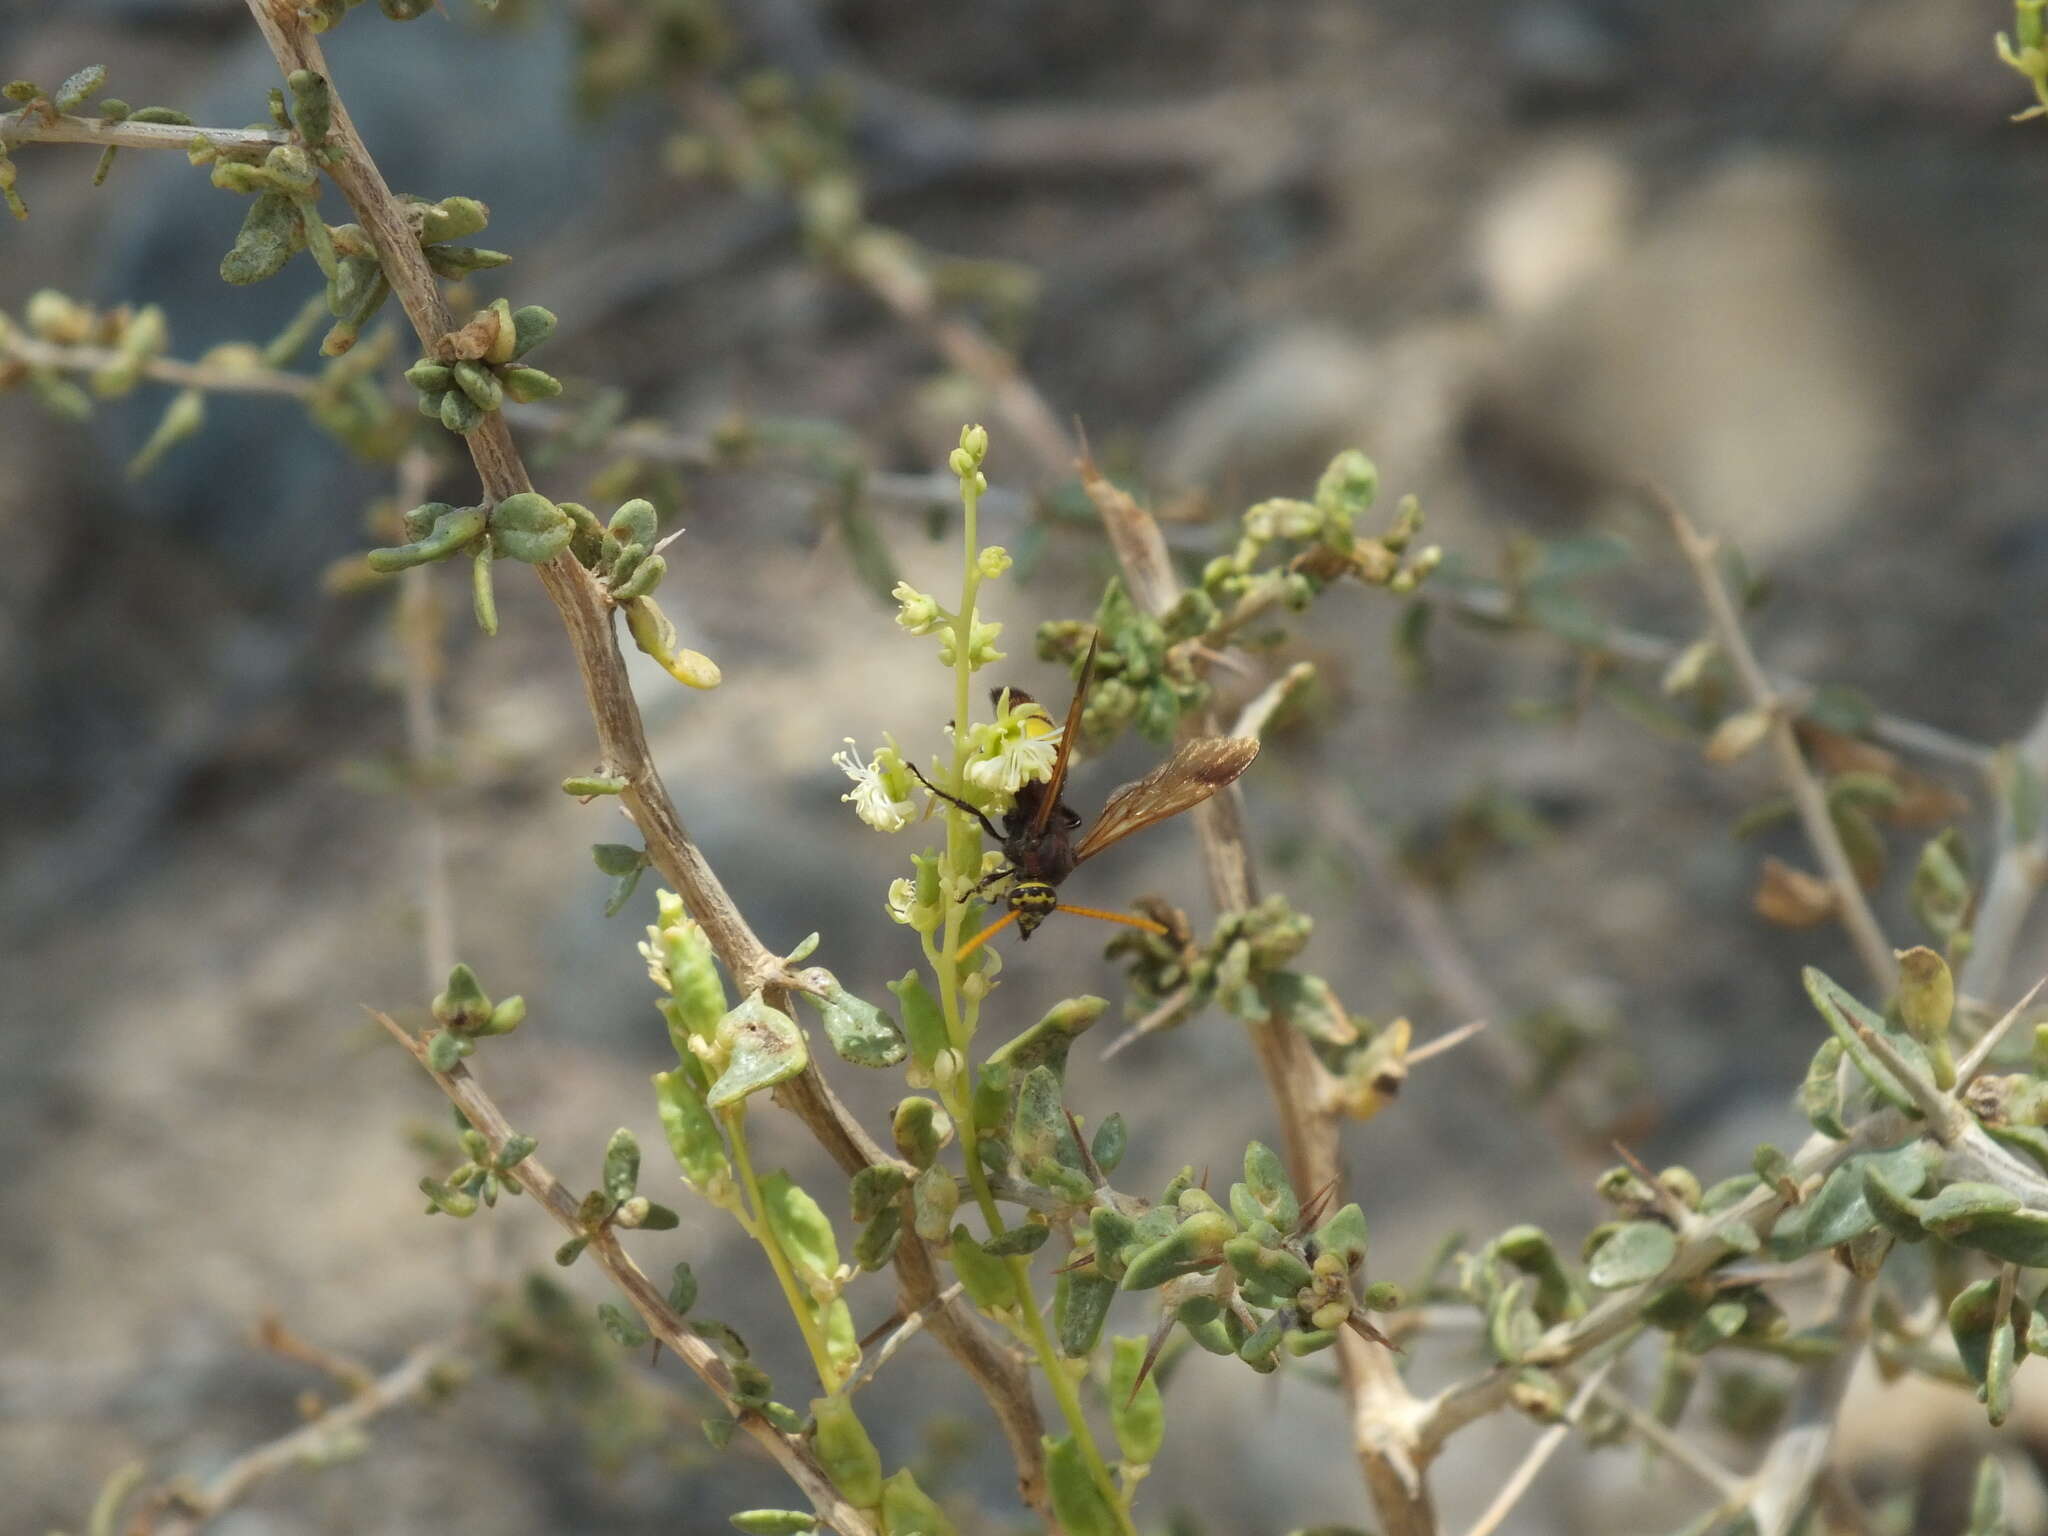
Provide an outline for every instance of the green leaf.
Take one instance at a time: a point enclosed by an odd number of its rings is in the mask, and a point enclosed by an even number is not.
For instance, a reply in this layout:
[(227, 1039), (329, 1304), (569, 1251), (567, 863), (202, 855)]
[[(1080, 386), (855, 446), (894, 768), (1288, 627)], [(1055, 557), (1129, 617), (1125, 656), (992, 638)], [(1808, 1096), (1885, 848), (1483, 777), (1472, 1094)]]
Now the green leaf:
[(883, 1530), (886, 1536), (958, 1536), (957, 1529), (933, 1500), (919, 1487), (911, 1470), (903, 1467), (884, 1482), (882, 1501)]
[[(574, 533), (573, 521), (556, 504), (535, 491), (516, 493), (495, 504), (488, 517), (492, 539), (503, 554), (526, 563), (543, 564), (569, 545)], [(458, 384), (463, 380), (463, 370), (457, 369)], [(444, 396), (444, 425), (448, 407)]]
[(851, 1399), (837, 1394), (812, 1400), (810, 1406), (816, 1427), (812, 1445), (819, 1461), (835, 1487), (851, 1503), (864, 1509), (880, 1504), (883, 1496), (883, 1479), (880, 1455), (857, 1415)]
[(1240, 1234), (1226, 1241), (1224, 1251), (1227, 1261), (1239, 1276), (1253, 1280), (1275, 1294), (1290, 1294), (1310, 1284), (1314, 1273), (1297, 1255), (1283, 1247), (1266, 1247), (1251, 1235)]
[[(1998, 1210), (1980, 1196), (1976, 1208), (1934, 1214), (1936, 1208), (1955, 1186), (1949, 1186), (1924, 1207), (1924, 1224), (1949, 1242), (1978, 1250), (1998, 1260), (2028, 1267), (2048, 1267), (2048, 1212), (2024, 1209)], [(1996, 1186), (1974, 1186), (1987, 1191)]]
[(1089, 994), (1057, 1003), (1038, 1022), (990, 1054), (987, 1065), (1001, 1065), (1020, 1074), (1042, 1065), (1049, 1068), (1056, 1077), (1063, 1077), (1071, 1044), (1093, 1024), (1107, 1008), (1107, 1000)]
[(1248, 1142), (1244, 1160), (1245, 1190), (1258, 1214), (1282, 1232), (1290, 1232), (1299, 1220), (1301, 1211), (1299, 1199), (1288, 1178), (1283, 1160), (1271, 1148), (1259, 1141)]
[(1498, 1256), (1535, 1280), (1538, 1288), (1533, 1299), (1535, 1315), (1546, 1326), (1581, 1316), (1585, 1310), (1585, 1301), (1550, 1240), (1540, 1228), (1526, 1224), (1511, 1228), (1495, 1239), (1491, 1247)]
[(698, 1283), (691, 1267), (687, 1262), (678, 1262), (673, 1269), (671, 1284), (666, 1298), (669, 1306), (679, 1315), (686, 1315), (695, 1304), (698, 1294)]
[(877, 1272), (892, 1260), (900, 1244), (904, 1228), (903, 1214), (900, 1206), (891, 1204), (875, 1212), (860, 1229), (853, 1246), (853, 1260), (857, 1267), (866, 1272)]
[(929, 1067), (940, 1051), (948, 1047), (943, 1017), (916, 970), (911, 970), (901, 980), (888, 984), (888, 989), (897, 996), (903, 1015), (903, 1023), (913, 1056), (921, 1066)]
[(1262, 977), (1259, 984), (1267, 1008), (1316, 1043), (1334, 1048), (1356, 1044), (1359, 1033), (1323, 977), (1283, 969)]
[(1890, 1028), (1885, 1021), (1817, 968), (1805, 967), (1801, 974), (1808, 994), (1852, 1062), (1880, 1096), (1895, 1107), (1918, 1116), (1912, 1097), (1867, 1048), (1857, 1031), (1858, 1024), (1883, 1035), (1906, 1059), (1923, 1073), (1928, 1069), (1925, 1050), (1902, 1031)]
[(1164, 1429), (1163, 1403), (1156, 1373), (1147, 1373), (1141, 1386), (1138, 1379), (1148, 1351), (1148, 1341), (1142, 1337), (1120, 1336), (1113, 1341), (1109, 1389), (1109, 1408), (1123, 1461), (1145, 1466), (1155, 1460), (1163, 1443)]
[(988, 1238), (981, 1246), (984, 1253), (993, 1257), (1006, 1258), (1027, 1256), (1042, 1247), (1050, 1235), (1050, 1227), (1027, 1221)]
[(927, 1242), (945, 1242), (953, 1226), (953, 1218), (961, 1199), (958, 1182), (948, 1168), (935, 1165), (919, 1173), (912, 1185), (912, 1222), (919, 1236)]
[(1925, 844), (1917, 861), (1911, 883), (1911, 899), (1916, 918), (1945, 945), (1961, 930), (1968, 917), (1972, 896), (1967, 849), (1959, 831), (1951, 826)]
[(827, 1284), (839, 1266), (839, 1252), (830, 1220), (816, 1200), (780, 1170), (766, 1174), (759, 1180), (764, 1216), (802, 1279), (809, 1284)]
[(992, 1311), (1014, 1307), (1017, 1301), (1014, 1278), (1007, 1264), (1003, 1260), (989, 1256), (973, 1238), (964, 1225), (955, 1225), (947, 1254), (969, 1298), (985, 1310)]
[(1780, 1218), (1771, 1237), (1771, 1251), (1779, 1257), (1788, 1258), (1849, 1242), (1878, 1225), (1878, 1219), (1865, 1196), (1866, 1172), (1880, 1178), (1892, 1193), (1909, 1199), (1925, 1186), (1928, 1175), (1928, 1152), (1925, 1143), (1916, 1140), (1886, 1152), (1858, 1154), (1836, 1167), (1815, 1194)]
[(1983, 1128), (1993, 1139), (2024, 1154), (2044, 1170), (2048, 1172), (2048, 1131), (2038, 1126), (1985, 1124)]
[(860, 1358), (850, 1311), (842, 1297), (819, 1303), (812, 1291), (829, 1284), (839, 1267), (839, 1251), (831, 1222), (814, 1198), (778, 1169), (759, 1180), (764, 1216), (799, 1278), (805, 1298), (824, 1335), (828, 1356), (850, 1371)]
[(80, 69), (65, 80), (52, 95), (51, 101), (61, 113), (74, 113), (88, 98), (101, 90), (106, 80), (107, 71), (104, 65), (94, 64)]
[(1840, 1042), (1831, 1036), (1821, 1045), (1812, 1059), (1799, 1091), (1800, 1107), (1816, 1130), (1834, 1140), (1846, 1140), (1847, 1132), (1842, 1120), (1840, 1069), (1844, 1054)]
[[(1980, 1389), (1987, 1389), (2001, 1353), (2009, 1363), (2013, 1346), (2011, 1317), (2002, 1315), (1997, 1305), (1999, 1281), (1996, 1276), (1981, 1279), (1963, 1288), (1949, 1305), (1948, 1320), (1961, 1364)], [(1998, 1341), (2002, 1335), (2007, 1341), (2001, 1351)]]
[(728, 999), (710, 943), (701, 925), (678, 914), (678, 920), (664, 924), (658, 941), (663, 965), (672, 992), (663, 1009), (679, 1059), (694, 1069), (699, 1059), (689, 1045), (690, 1038), (714, 1039), (718, 1025), (728, 1011)]
[(849, 1185), (849, 1204), (853, 1219), (858, 1222), (870, 1221), (882, 1209), (897, 1204), (903, 1191), (909, 1187), (911, 1176), (901, 1167), (890, 1161), (862, 1167), (852, 1178)]
[(1910, 1243), (1923, 1242), (1927, 1235), (1920, 1218), (1922, 1203), (1887, 1182), (1879, 1166), (1866, 1162), (1861, 1165), (1863, 1197), (1878, 1225), (1895, 1237)]
[(1542, 1334), (1542, 1323), (1527, 1301), (1532, 1284), (1527, 1276), (1518, 1276), (1498, 1290), (1488, 1304), (1487, 1321), (1488, 1344), (1496, 1358), (1504, 1363), (1517, 1363)]
[(659, 1113), (665, 1136), (687, 1183), (708, 1197), (730, 1184), (730, 1165), (722, 1131), (700, 1094), (681, 1069), (653, 1075)]
[(1662, 1222), (1634, 1221), (1619, 1224), (1591, 1256), (1587, 1270), (1587, 1281), (1597, 1289), (1612, 1290), (1652, 1280), (1664, 1272), (1676, 1255), (1676, 1234)]
[(1092, 1268), (1065, 1268), (1055, 1281), (1054, 1326), (1062, 1354), (1070, 1358), (1085, 1358), (1094, 1350), (1117, 1290), (1116, 1282)]
[(647, 866), (648, 858), (644, 850), (630, 845), (602, 843), (591, 846), (591, 851), (594, 863), (600, 872), (615, 879), (633, 875)]
[(652, 1341), (652, 1335), (638, 1316), (610, 1301), (598, 1305), (598, 1315), (605, 1332), (622, 1347), (633, 1349), (645, 1346)]
[(1368, 1228), (1361, 1207), (1355, 1203), (1349, 1203), (1330, 1214), (1315, 1230), (1314, 1241), (1320, 1252), (1341, 1256), (1349, 1267), (1356, 1269), (1364, 1264), (1368, 1249)]
[(1022, 1163), (1043, 1159), (1078, 1165), (1072, 1134), (1062, 1100), (1060, 1078), (1051, 1066), (1035, 1066), (1025, 1074), (1018, 1092), (1009, 1137), (1010, 1147)]
[(629, 1129), (622, 1127), (614, 1133), (608, 1145), (603, 1164), (603, 1184), (607, 1194), (615, 1203), (622, 1203), (636, 1194), (640, 1165), (640, 1150), (637, 1140)]
[(1114, 1172), (1121, 1162), (1127, 1149), (1127, 1126), (1120, 1113), (1112, 1112), (1097, 1126), (1091, 1141), (1090, 1156), (1105, 1177)]
[(767, 1004), (758, 989), (719, 1021), (715, 1038), (728, 1052), (726, 1067), (708, 1093), (707, 1102), (712, 1110), (724, 1109), (802, 1072), (809, 1059), (801, 1032), (789, 1016)]
[(809, 1512), (789, 1510), (754, 1509), (738, 1512), (729, 1517), (731, 1525), (750, 1536), (801, 1536), (821, 1529), (817, 1516)]
[(1072, 1436), (1046, 1440), (1048, 1485), (1055, 1515), (1068, 1536), (1119, 1536), (1119, 1521), (1094, 1482), (1083, 1454)]
[(843, 989), (827, 972), (813, 971), (830, 983), (822, 995), (807, 990), (799, 994), (817, 1011), (833, 1051), (851, 1064), (869, 1068), (885, 1068), (901, 1062), (909, 1049), (903, 1033), (888, 1014)]
[(1176, 1277), (1214, 1266), (1223, 1256), (1225, 1245), (1236, 1233), (1235, 1223), (1220, 1212), (1198, 1211), (1181, 1221), (1170, 1233), (1128, 1257), (1121, 1288), (1132, 1291), (1152, 1289)]
[(481, 507), (448, 509), (437, 517), (427, 535), (401, 546), (370, 550), (364, 559), (373, 571), (388, 573), (448, 558), (476, 539), (486, 529), (486, 515)]

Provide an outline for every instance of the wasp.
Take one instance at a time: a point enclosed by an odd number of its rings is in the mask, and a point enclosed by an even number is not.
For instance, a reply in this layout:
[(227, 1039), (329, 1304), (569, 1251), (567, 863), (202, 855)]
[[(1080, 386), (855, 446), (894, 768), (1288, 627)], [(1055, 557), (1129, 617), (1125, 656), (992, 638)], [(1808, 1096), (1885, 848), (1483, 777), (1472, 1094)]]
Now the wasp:
[[(976, 817), (990, 840), (1001, 847), (1006, 863), (984, 879), (979, 890), (1009, 880), (1006, 914), (960, 948), (967, 955), (1014, 920), (1026, 941), (1054, 910), (1164, 932), (1163, 926), (1150, 920), (1060, 902), (1057, 888), (1080, 864), (1135, 833), (1191, 809), (1236, 780), (1258, 755), (1260, 744), (1256, 738), (1209, 736), (1186, 741), (1163, 763), (1139, 779), (1111, 792), (1093, 826), (1077, 838), (1083, 819), (1062, 797), (1097, 656), (1097, 641), (1091, 641), (1067, 715), (1049, 779), (1023, 784), (998, 828), (982, 811), (916, 775), (931, 793)], [(1029, 698), (1015, 689), (1009, 691), (1013, 702)]]

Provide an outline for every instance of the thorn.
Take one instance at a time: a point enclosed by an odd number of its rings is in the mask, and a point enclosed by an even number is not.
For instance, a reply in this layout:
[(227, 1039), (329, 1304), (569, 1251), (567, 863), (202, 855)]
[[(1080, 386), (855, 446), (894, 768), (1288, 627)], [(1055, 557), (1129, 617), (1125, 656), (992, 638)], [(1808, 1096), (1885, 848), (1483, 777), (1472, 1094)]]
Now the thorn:
[(1295, 1229), (1296, 1234), (1304, 1233), (1316, 1224), (1323, 1212), (1323, 1208), (1337, 1190), (1341, 1176), (1334, 1176), (1303, 1205)]
[(1146, 1355), (1124, 1406), (1127, 1410), (1135, 1401), (1136, 1397), (1151, 1373), (1161, 1353), (1172, 1328), (1174, 1320), (1170, 1314), (1164, 1314), (1149, 1341)]
[(1081, 1124), (1072, 1111), (1063, 1105), (1062, 1109), (1067, 1121), (1069, 1129), (1083, 1162), (1084, 1169), (1098, 1187), (1107, 1182), (1082, 1132)]
[(1346, 1325), (1370, 1341), (1382, 1346), (1397, 1354), (1406, 1353), (1395, 1341), (1367, 1319), (1355, 1305), (1352, 1311), (1346, 1318)]
[(891, 1314), (881, 1323), (857, 1341), (857, 1348), (864, 1351), (872, 1344), (890, 1332), (906, 1320), (904, 1313), (899, 1309)]

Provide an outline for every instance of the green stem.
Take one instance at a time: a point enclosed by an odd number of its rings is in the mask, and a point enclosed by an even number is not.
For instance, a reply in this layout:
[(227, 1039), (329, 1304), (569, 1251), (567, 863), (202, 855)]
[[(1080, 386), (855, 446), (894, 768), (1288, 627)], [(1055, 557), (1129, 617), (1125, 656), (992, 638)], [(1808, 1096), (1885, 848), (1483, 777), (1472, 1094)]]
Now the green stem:
[(731, 1141), (734, 1161), (750, 1209), (742, 1221), (764, 1251), (800, 1329), (825, 1394), (838, 1392), (845, 1375), (828, 1351), (807, 1291), (800, 1285), (771, 1220), (749, 1154), (745, 1124), (745, 1105), (720, 1112)]
[[(957, 955), (969, 902), (960, 892), (980, 869), (980, 829), (963, 811), (948, 805), (943, 919), (939, 941), (925, 940), (925, 950), (940, 983), (940, 1003), (950, 1045), (959, 1054), (961, 1069), (944, 1098), (960, 1132), (969, 1186), (992, 1238), (1007, 1231), (979, 1156), (979, 1136), (974, 1116), (974, 1079), (969, 1049), (979, 1008), (962, 1003)], [(1028, 1257), (1008, 1259), (1018, 1300), (1017, 1331), (1032, 1347), (1065, 1422), (1122, 1536), (1137, 1536), (1127, 1504), (1097, 1446), (1081, 1404), (1074, 1377), (1053, 1344), (1036, 1300)], [(971, 644), (979, 582), (977, 513), (978, 493), (971, 478), (962, 482), (965, 554), (961, 603), (955, 618), (955, 675), (954, 752), (948, 788), (957, 794), (964, 788), (972, 694)]]

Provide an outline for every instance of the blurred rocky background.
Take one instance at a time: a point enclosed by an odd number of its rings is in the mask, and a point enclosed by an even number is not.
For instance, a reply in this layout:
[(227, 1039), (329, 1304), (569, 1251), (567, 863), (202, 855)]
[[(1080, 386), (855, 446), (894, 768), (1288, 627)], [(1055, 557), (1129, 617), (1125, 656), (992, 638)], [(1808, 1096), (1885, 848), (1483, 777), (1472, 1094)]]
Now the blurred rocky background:
[[(1682, 644), (1701, 627), (1680, 563), (1629, 487), (1658, 480), (1775, 582), (1754, 632), (1768, 663), (1988, 745), (2024, 732), (2048, 687), (2041, 655), (2048, 142), (1989, 43), (2010, 9), (1988, 1), (1288, 0), (766, 2), (731, 6), (742, 59), (806, 82), (846, 82), (874, 214), (940, 251), (1025, 265), (1038, 284), (1010, 339), (1051, 402), (1176, 514), (1175, 544), (1199, 553), (1246, 502), (1305, 491), (1335, 449), (1363, 446), (1467, 571), (1495, 572), (1516, 538), (1617, 534), (1635, 555), (1588, 589), (1599, 610)], [(335, 594), (321, 574), (367, 540), (366, 508), (393, 487), (272, 399), (214, 399), (208, 428), (138, 485), (120, 473), (165, 398), (148, 390), (79, 427), (0, 398), (0, 1156), (0, 1480), (9, 1528), (77, 1527), (100, 1479), (128, 1459), (200, 1476), (287, 1426), (313, 1374), (251, 1342), (262, 1316), (382, 1366), (457, 1326), (485, 1276), (545, 1268), (555, 1239), (520, 1208), (465, 1226), (419, 1218), (420, 1132), (448, 1123), (436, 1095), (361, 1011), (421, 1007), (417, 803), (395, 790), (405, 740), (390, 592)], [(1402, 1102), (1347, 1143), (1380, 1274), (1411, 1275), (1446, 1233), (1545, 1221), (1570, 1245), (1598, 1215), (1585, 1175), (1523, 1102), (1517, 1019), (1601, 1037), (1589, 1064), (1645, 1159), (1735, 1172), (1758, 1139), (1797, 1139), (1788, 1093), (1818, 1036), (1798, 966), (1856, 978), (1839, 934), (1769, 929), (1749, 909), (1760, 853), (1803, 856), (1790, 832), (1737, 842), (1729, 824), (1772, 790), (1760, 761), (1725, 770), (1599, 701), (1566, 646), (1436, 624), (1427, 689), (1394, 661), (1392, 601), (1357, 591), (1326, 599), (1296, 652), (1322, 669), (1320, 720), (1276, 741), (1245, 786), (1271, 884), (1319, 919), (1308, 959), (1361, 1015), (1411, 1015), (1424, 1037), (1464, 1022), (1401, 923), (1393, 877), (1333, 830), (1342, 804), (1406, 851), (1497, 1004), (1501, 1049), (1466, 1048), (1418, 1069)], [(702, 437), (732, 412), (845, 423), (882, 473), (936, 470), (962, 420), (990, 415), (995, 538), (1037, 555), (999, 598), (1019, 682), (1063, 695), (1027, 639), (1038, 619), (1086, 615), (1111, 565), (1094, 529), (1027, 499), (1052, 492), (980, 399), (867, 295), (813, 266), (782, 207), (665, 173), (673, 105), (648, 96), (579, 109), (575, 36), (635, 7), (505, 2), (494, 22), (462, 4), (399, 30), (364, 7), (329, 40), (336, 83), (395, 187), (484, 198), (514, 265), (478, 288), (564, 317), (546, 364), (572, 381), (625, 385), (632, 414)], [(823, 932), (821, 959), (870, 997), (914, 958), (881, 901), (906, 852), (854, 822), (828, 758), (846, 736), (939, 742), (948, 680), (854, 576), (842, 528), (814, 479), (770, 470), (683, 476), (666, 604), (726, 676), (708, 696), (641, 679), (660, 761), (694, 832), (771, 945)], [(612, 920), (586, 848), (629, 830), (554, 786), (596, 765), (571, 659), (538, 589), (511, 569), (495, 642), (470, 631), (459, 572), (434, 569), (450, 647), (442, 695), (453, 783), (433, 804), (453, 858), (458, 949), (495, 993), (524, 992), (531, 1022), (489, 1052), (485, 1081), (566, 1176), (589, 1178), (616, 1123), (658, 1145), (645, 1078), (668, 1050), (635, 952), (653, 882)], [(381, 1423), (369, 1460), (270, 1482), (223, 1531), (717, 1532), (732, 1508), (785, 1502), (772, 1468), (704, 1449), (681, 1370), (612, 1364), (646, 1398), (600, 1425), (491, 1375), (446, 1410)], [(20, 151), (30, 222), (0, 232), (0, 308), (43, 288), (166, 306), (177, 356), (276, 330), (309, 292), (304, 263), (261, 289), (228, 289), (214, 271), (243, 211), (175, 157), (129, 153), (95, 192), (86, 149)], [(1220, 1534), (1368, 1521), (1336, 1396), (1305, 1370), (1273, 1382), (1195, 1359), (1168, 1391), (1169, 1450), (1144, 1500)], [(115, 92), (228, 127), (259, 119), (275, 69), (236, 3), (79, 0), (0, 9), (0, 75), (52, 81), (101, 60)], [(1132, 1120), (1136, 1188), (1276, 1133), (1235, 1024), (1215, 1015), (1076, 1075), (1080, 1097)], [(968, 1509), (1006, 1510), (1011, 1486), (980, 1401), (920, 1344), (884, 1376), (883, 1450)], [(1952, 1530), (1978, 1408), (1959, 1392), (1851, 1396), (1844, 1475), (1875, 1503), (1924, 1470), (1940, 1477), (1923, 1529)], [(1611, 1533), (1672, 1527), (1692, 1496), (1631, 1451), (1565, 1452), (1510, 1530)], [(774, 1295), (716, 1222), (691, 1209), (649, 1266), (692, 1257), (712, 1311), (768, 1341)], [(1020, 1026), (1056, 995), (1116, 987), (1096, 933), (1069, 921), (1010, 958), (1003, 1017)], [(1157, 889), (1204, 913), (1191, 837), (1170, 829), (1076, 880), (1104, 904)], [(1468, 1523), (1534, 1431), (1506, 1420), (1459, 1439), (1438, 1481), (1448, 1524)], [(907, 577), (935, 586), (958, 559), (927, 505), (896, 495), (868, 509)], [(1145, 758), (1135, 744), (1079, 775), (1084, 805)], [(2048, 1421), (2027, 1409), (2002, 1443), (2022, 1468)], [(1897, 943), (1916, 940), (1894, 877), (1881, 909)], [(1982, 783), (1926, 761), (1972, 803), (1983, 847)], [(1427, 1376), (1471, 1368), (1455, 1342), (1420, 1364)], [(817, 1168), (793, 1129), (768, 1154)], [(841, 1083), (871, 1111), (888, 1085)], [(2043, 968), (2030, 935), (2013, 979)]]

